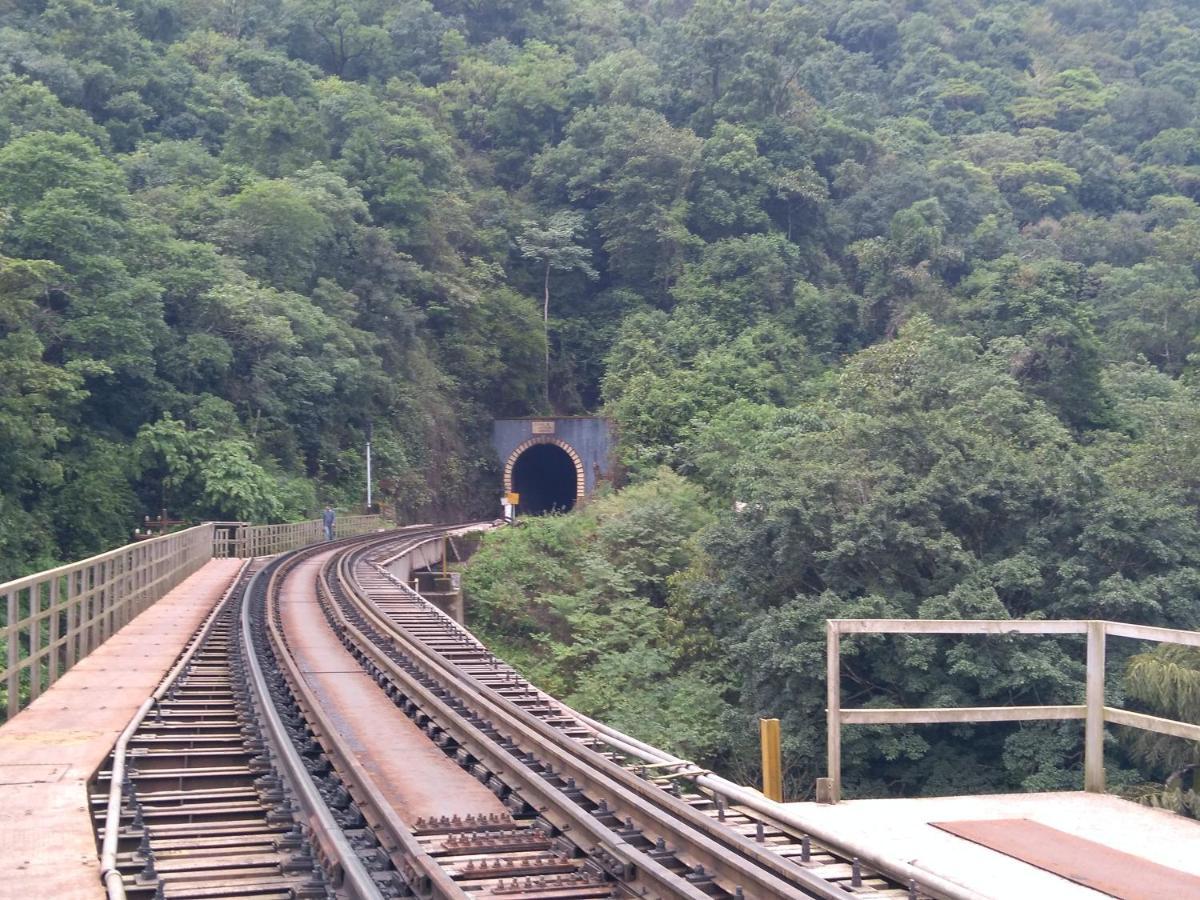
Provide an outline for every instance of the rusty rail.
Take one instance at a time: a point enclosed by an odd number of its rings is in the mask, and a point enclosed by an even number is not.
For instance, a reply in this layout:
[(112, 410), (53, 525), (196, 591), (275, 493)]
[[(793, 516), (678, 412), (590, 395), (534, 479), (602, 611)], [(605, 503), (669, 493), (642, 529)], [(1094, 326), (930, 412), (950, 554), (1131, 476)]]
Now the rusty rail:
[[(276, 612), (287, 568), (282, 567), (272, 574), (266, 590), (267, 619), (267, 637), (270, 641), (282, 676), (298, 707), (309, 722), (315, 725), (315, 732), (324, 750), (355, 800), (359, 800), (369, 827), (381, 837), (386, 835), (390, 852), (400, 854), (404, 860), (404, 873), (411, 886), (416, 879), (420, 888), (416, 896), (434, 896), (451, 900), (467, 900), (468, 896), (422, 847), (405, 823), (384, 799), (374, 777), (356, 758), (353, 749), (340, 738), (333, 712), (325, 708), (321, 700), (307, 683), (300, 668), (292, 656)], [(289, 770), (293, 779), (302, 782), (307, 776), (302, 763), (298, 771)], [(269, 692), (260, 698), (265, 708), (270, 701)], [(304, 810), (310, 815), (317, 814), (310, 807), (307, 801)], [(309, 550), (305, 555), (320, 551)], [(405, 530), (392, 532), (395, 536)]]
[[(386, 647), (377, 644), (334, 603), (333, 610), (342, 633), (351, 638), (364, 655), (437, 715), (438, 724), (494, 771), (504, 772), (504, 780), (529, 799), (536, 798), (539, 810), (583, 845), (598, 849), (640, 873), (640, 885), (666, 897), (704, 897), (703, 890), (597, 822), (595, 815), (573, 801), (565, 803), (560, 789), (551, 786), (521, 762), (521, 751), (532, 749), (570, 783), (587, 787), (589, 798), (601, 798), (619, 819), (628, 816), (702, 864), (693, 874), (708, 872), (729, 884), (743, 886), (749, 897), (843, 897), (843, 890), (681, 802), (676, 802), (658, 787), (537, 718), (516, 703), (497, 694), (438, 651), (416, 639), (378, 610), (353, 577), (350, 556), (339, 558), (334, 569), (348, 605), (392, 647), (409, 656), (423, 672), (458, 698), (458, 708), (425, 686), (389, 656)], [(479, 715), (508, 739), (507, 745), (490, 738), (466, 718), (468, 709)], [(325, 578), (322, 590), (330, 595), (331, 581)]]
[(338, 886), (345, 895), (355, 900), (382, 900), (382, 894), (334, 816), (292, 740), (275, 705), (256, 647), (251, 620), (251, 608), (257, 582), (265, 575), (270, 579), (263, 591), (265, 602), (276, 579), (277, 571), (256, 573), (245, 591), (247, 600), (243, 604), (240, 617), (240, 635), (244, 645), (248, 680), (254, 695), (280, 769), (286, 774), (316, 846), (332, 860), (336, 860), (341, 882)]
[[(252, 525), (244, 522), (214, 523), (214, 541), (213, 556), (220, 558), (230, 557), (243, 558), (274, 555), (324, 541), (323, 520), (314, 519), (300, 522), (263, 525)], [(380, 515), (359, 515), (355, 516), (339, 516), (335, 523), (335, 537), (341, 538), (369, 534), (390, 524)]]
[(196, 652), (204, 643), (218, 618), (240, 587), (249, 560), (241, 568), (224, 594), (208, 615), (179, 658), (150, 697), (143, 702), (121, 734), (114, 749), (100, 858), (102, 882), (109, 900), (124, 900), (126, 894), (117, 861), (123, 784), (126, 771), (126, 752), (130, 740), (152, 708), (161, 701), (170, 687), (189, 664)]

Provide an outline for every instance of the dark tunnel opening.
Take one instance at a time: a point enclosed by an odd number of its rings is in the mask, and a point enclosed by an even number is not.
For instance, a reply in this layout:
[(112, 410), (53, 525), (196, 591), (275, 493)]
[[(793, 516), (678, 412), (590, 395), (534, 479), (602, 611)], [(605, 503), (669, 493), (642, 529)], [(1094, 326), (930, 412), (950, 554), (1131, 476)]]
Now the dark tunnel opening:
[(550, 512), (571, 510), (576, 500), (576, 468), (570, 456), (557, 445), (546, 443), (532, 446), (520, 455), (513, 466), (512, 479), (513, 490), (521, 496), (517, 512), (526, 515), (540, 515)]

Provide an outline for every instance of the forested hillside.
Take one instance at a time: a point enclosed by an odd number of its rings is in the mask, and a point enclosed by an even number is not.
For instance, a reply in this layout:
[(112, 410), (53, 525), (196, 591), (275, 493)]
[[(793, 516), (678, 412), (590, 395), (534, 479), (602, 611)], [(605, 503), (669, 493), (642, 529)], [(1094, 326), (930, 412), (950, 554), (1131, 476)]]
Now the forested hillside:
[[(756, 714), (781, 716), (793, 790), (808, 792), (823, 766), (824, 619), (831, 616), (1100, 617), (1195, 627), (1200, 623), (1200, 411), (1191, 362), (1200, 323), (1197, 95), (1200, 77), (1196, 11), (1169, 4), (701, 4), (634, 17), (644, 31), (585, 71), (603, 87), (531, 164), (538, 203), (584, 211), (601, 278), (564, 277), (559, 300), (561, 354), (587, 372), (573, 319), (620, 324), (600, 366), (601, 399), (620, 427), (623, 464), (655, 501), (602, 501), (575, 523), (543, 522), (493, 539), (467, 580), (497, 639), (580, 708), (728, 770), (752, 771)], [(858, 639), (846, 645), (847, 704), (930, 705), (1079, 702), (1083, 694), (1080, 641), (927, 642)], [(850, 790), (873, 793), (1077, 787), (1082, 749), (1077, 724), (850, 730), (845, 741)], [(1126, 745), (1111, 749), (1111, 782), (1132, 784), (1196, 761), (1195, 749)], [(1169, 658), (1155, 671), (1159, 688), (1129, 688), (1139, 707), (1178, 715), (1179, 703), (1153, 702), (1195, 682)], [(1138, 647), (1115, 644), (1109, 684), (1120, 703), (1124, 661)], [(646, 580), (629, 548), (673, 564)], [(694, 523), (695, 487), (718, 516), (705, 528)], [(689, 479), (683, 494), (656, 469), (664, 465)], [(645, 626), (624, 627), (634, 596)]]
[[(302, 516), (321, 501), (358, 501), (365, 428), (373, 421), (380, 494), (414, 518), (492, 511), (496, 479), (485, 441), (490, 416), (607, 410), (620, 428), (622, 462), (636, 491), (588, 513), (545, 546), (573, 563), (565, 621), (544, 609), (553, 566), (521, 574), (538, 618), (497, 605), (494, 632), (528, 648), (575, 646), (539, 663), (582, 678), (600, 661), (633, 667), (655, 654), (641, 682), (671, 677), (713, 709), (703, 728), (679, 733), (708, 759), (733, 764), (745, 754), (748, 716), (782, 714), (790, 762), (804, 783), (820, 763), (821, 620), (828, 615), (1092, 615), (1195, 626), (1200, 592), (1200, 405), (1189, 362), (1200, 327), (1200, 8), (1184, 3), (839, 1), (629, 3), (612, 0), (11, 0), (0, 20), (0, 578), (122, 542), (141, 514), (276, 520)], [(872, 702), (1042, 701), (1076, 691), (1079, 655), (1067, 646), (896, 653), (864, 641), (847, 674)], [(861, 733), (846, 748), (859, 775), (892, 760), (877, 789), (967, 781), (1050, 786), (1074, 777), (1078, 729), (1037, 726), (930, 745), (930, 729)], [(583, 595), (612, 623), (629, 609), (600, 602), (602, 584), (657, 611), (650, 629), (622, 636), (569, 605)], [(619, 702), (628, 721), (663, 700), (652, 692), (615, 698), (562, 682), (595, 711)], [(494, 541), (491, 581), (534, 532)], [(655, 570), (638, 574), (626, 547), (659, 553)]]

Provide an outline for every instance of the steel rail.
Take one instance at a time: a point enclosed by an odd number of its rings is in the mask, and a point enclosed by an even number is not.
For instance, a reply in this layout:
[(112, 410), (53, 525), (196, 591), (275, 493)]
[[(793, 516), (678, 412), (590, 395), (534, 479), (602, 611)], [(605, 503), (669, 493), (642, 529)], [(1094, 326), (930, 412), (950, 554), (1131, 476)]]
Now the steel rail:
[[(879, 853), (876, 849), (836, 833), (799, 813), (784, 809), (756, 792), (710, 772), (688, 776), (698, 786), (737, 805), (749, 809), (785, 830), (799, 831), (815, 839), (830, 850), (849, 859), (855, 857), (884, 876), (904, 885), (915, 883), (919, 888), (940, 900), (987, 900), (984, 896), (918, 865)], [(555, 703), (603, 741), (626, 755), (640, 757), (651, 763), (695, 770), (701, 768), (691, 761), (674, 756), (611, 727), (581, 714), (539, 690), (539, 696)], [(430, 610), (469, 639), (471, 633), (431, 603)], [(392, 630), (397, 626), (389, 621)], [(486, 692), (492, 689), (481, 686)]]
[(109, 900), (125, 900), (126, 894), (116, 859), (119, 844), (120, 814), (128, 744), (150, 711), (159, 702), (208, 638), (217, 619), (232, 599), (243, 576), (251, 561), (247, 559), (239, 568), (229, 587), (207, 616), (176, 663), (163, 678), (153, 693), (142, 703), (120, 735), (114, 748), (105, 820), (105, 830), (100, 857), (101, 880)]
[[(884, 876), (904, 885), (914, 883), (925, 892), (940, 900), (988, 900), (984, 896), (918, 865), (882, 854), (868, 845), (849, 839), (796, 812), (784, 809), (755, 791), (710, 772), (688, 776), (699, 787), (736, 805), (749, 809), (786, 831), (797, 831), (815, 839), (830, 850), (849, 859), (855, 857)], [(651, 763), (693, 770), (702, 769), (693, 762), (667, 753), (638, 739), (575, 711), (543, 692), (537, 691), (541, 697), (554, 703), (611, 747), (629, 756), (642, 758)], [(470, 637), (469, 631), (431, 603), (430, 610), (466, 637)]]
[[(772, 896), (789, 897), (813, 896), (831, 899), (845, 896), (843, 890), (724, 826), (686, 804), (677, 801), (662, 790), (548, 724), (480, 682), (436, 651), (413, 639), (377, 609), (354, 585), (360, 604), (377, 624), (468, 690), (486, 706), (494, 709), (513, 728), (531, 738), (537, 747), (552, 748), (556, 763), (571, 771), (577, 782), (591, 783), (606, 791), (610, 799), (624, 801), (628, 810), (649, 818), (665, 836), (688, 847), (711, 872), (737, 884), (772, 891)], [(754, 885), (759, 872), (743, 868), (746, 861), (773, 875), (767, 883)], [(696, 833), (689, 834), (676, 824), (681, 820)], [(344, 574), (353, 583), (350, 572)]]
[(714, 877), (724, 880), (731, 887), (740, 886), (755, 893), (751, 895), (790, 898), (818, 897), (833, 900), (846, 896), (844, 891), (789, 860), (765, 848), (667, 794), (657, 787), (546, 723), (508, 699), (503, 698), (435, 650), (409, 636), (375, 607), (353, 578), (348, 562), (365, 551), (361, 548), (357, 553), (343, 555), (339, 561), (339, 577), (358, 612), (418, 661), (424, 661), (427, 674), (444, 682), (447, 677), (481, 703), (495, 724), (503, 724), (548, 755), (587, 792), (588, 785), (636, 817), (650, 820), (639, 824), (656, 829), (662, 837), (683, 848)]
[(468, 900), (469, 896), (422, 847), (386, 800), (374, 779), (346, 746), (335, 725), (310, 687), (288, 649), (286, 637), (276, 622), (274, 613), (283, 583), (291, 573), (292, 566), (277, 569), (267, 587), (267, 620), (269, 635), (289, 686), (317, 740), (330, 758), (350, 792), (359, 803), (364, 816), (376, 816), (394, 845), (382, 845), (389, 855), (400, 849), (405, 864), (410, 867), (404, 874), (411, 888), (418, 897), (434, 897), (446, 900)]
[(704, 770), (694, 762), (675, 756), (559, 703), (558, 705), (605, 743), (628, 756), (639, 757), (653, 764), (700, 772), (685, 776), (713, 796), (721, 796), (733, 805), (750, 809), (785, 831), (796, 831), (815, 839), (831, 851), (848, 858), (856, 857), (882, 875), (903, 884), (912, 883), (938, 900), (989, 900), (985, 896), (913, 863), (883, 855), (868, 845), (854, 841), (803, 815), (766, 798), (759, 792)]
[[(733, 804), (751, 809), (769, 820), (812, 837), (829, 849), (846, 856), (853, 856), (880, 873), (901, 883), (915, 882), (921, 890), (941, 900), (988, 900), (988, 897), (912, 863), (883, 855), (868, 845), (850, 840), (798, 812), (784, 808), (753, 790), (714, 774), (703, 774), (694, 777), (697, 785), (728, 800)], [(672, 755), (597, 721), (571, 711), (584, 725), (615, 746), (629, 749), (654, 762), (683, 766), (694, 766), (691, 762)]]
[[(245, 589), (245, 599), (241, 611), (241, 636), (249, 682), (271, 738), (271, 748), (310, 823), (314, 844), (332, 865), (331, 881), (355, 900), (382, 900), (383, 896), (363, 863), (336, 822), (291, 740), (275, 707), (255, 647), (251, 616), (255, 590), (264, 573), (273, 571), (282, 564), (279, 559), (255, 574)], [(311, 552), (311, 547), (288, 555), (283, 559), (293, 559)]]
[[(510, 749), (498, 744), (451, 705), (390, 659), (381, 648), (348, 619), (338, 603), (330, 602), (331, 611), (343, 633), (364, 657), (369, 657), (376, 672), (385, 673), (401, 685), (409, 697), (418, 698), (423, 708), (437, 716), (439, 725), (487, 766), (509, 787), (526, 800), (539, 802), (538, 812), (567, 835), (590, 856), (604, 854), (620, 865), (625, 873), (640, 872), (666, 897), (684, 900), (710, 900), (709, 895), (655, 859), (650, 857), (611, 830), (584, 809), (565, 798), (561, 790), (527, 765), (515, 745)], [(328, 599), (333, 601), (334, 596), (323, 571), (322, 583)], [(789, 897), (794, 896), (785, 892), (770, 896)], [(583, 840), (590, 840), (594, 846), (585, 846)]]

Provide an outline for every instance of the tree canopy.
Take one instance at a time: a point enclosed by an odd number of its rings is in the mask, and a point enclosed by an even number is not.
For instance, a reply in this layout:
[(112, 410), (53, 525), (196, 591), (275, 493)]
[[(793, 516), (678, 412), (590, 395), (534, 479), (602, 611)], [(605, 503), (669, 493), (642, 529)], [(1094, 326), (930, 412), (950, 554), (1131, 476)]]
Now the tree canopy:
[[(498, 477), (487, 439), (491, 416), (604, 411), (618, 426), (620, 464), (634, 490), (556, 537), (563, 560), (591, 574), (555, 609), (566, 633), (604, 645), (584, 667), (636, 665), (723, 709), (723, 730), (688, 737), (713, 763), (746, 759), (746, 722), (756, 714), (783, 714), (797, 783), (808, 786), (819, 756), (819, 624), (826, 615), (1095, 615), (1193, 627), (1200, 599), (1196, 363), (1200, 308), (1200, 8), (1169, 2), (830, 0), (711, 0), (651, 5), (608, 0), (466, 3), (455, 0), (19, 0), (0, 10), (0, 579), (123, 542), (143, 514), (279, 520), (361, 497), (365, 428), (373, 421), (378, 493), (407, 519), (491, 514)], [(1002, 787), (1067, 784), (1080, 746), (1072, 725), (941, 734), (935, 729), (863, 730), (847, 745), (849, 786), (932, 789), (952, 777)], [(864, 641), (849, 683), (864, 703), (1074, 696), (1080, 657), (1070, 642), (983, 652), (907, 642), (901, 655)], [(622, 530), (643, 514), (658, 527), (695, 529), (685, 551), (666, 538), (653, 579), (631, 575), (617, 544), (576, 545), (571, 528)], [(631, 720), (661, 698), (632, 691), (618, 699), (563, 681), (572, 698)], [(603, 629), (646, 605), (660, 610), (638, 634)], [(582, 615), (611, 586), (613, 605)]]

